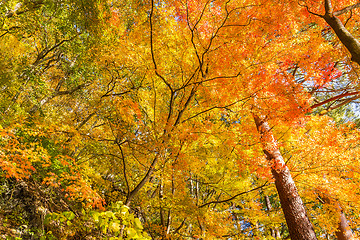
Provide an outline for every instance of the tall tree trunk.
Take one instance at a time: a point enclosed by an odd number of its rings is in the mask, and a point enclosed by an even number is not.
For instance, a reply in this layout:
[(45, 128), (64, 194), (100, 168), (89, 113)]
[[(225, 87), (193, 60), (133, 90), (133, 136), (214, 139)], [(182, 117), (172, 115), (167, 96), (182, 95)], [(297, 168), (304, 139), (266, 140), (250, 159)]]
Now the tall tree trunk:
[(349, 225), (348, 225), (346, 217), (342, 210), (342, 209), (339, 203), (333, 200), (332, 200), (330, 196), (325, 194), (320, 194), (319, 196), (322, 203), (334, 205), (336, 205), (337, 213), (339, 217), (339, 220), (337, 229), (335, 233), (337, 237), (338, 240), (353, 240), (355, 239)]
[(275, 183), (287, 224), (289, 230), (290, 236), (292, 240), (312, 240), (317, 239), (313, 228), (308, 218), (303, 204), (289, 170), (285, 163), (283, 158), (277, 146), (277, 142), (274, 137), (268, 124), (265, 117), (260, 117), (255, 114), (253, 115), (257, 129), (260, 135), (260, 139), (263, 146), (263, 150), (271, 166), (271, 171), (275, 181)]
[[(344, 13), (360, 7), (360, 3), (355, 4), (334, 12), (331, 0), (325, 0), (324, 3), (325, 11), (325, 15), (317, 15), (324, 19), (328, 23), (335, 33), (343, 45), (347, 48), (351, 55), (351, 60), (359, 64), (360, 66), (360, 42), (346, 29), (344, 25), (341, 21), (337, 16), (338, 16)], [(339, 212), (339, 224), (337, 229), (336, 234), (338, 240), (349, 240), (354, 239), (352, 232), (347, 222), (345, 214), (342, 211), (340, 206), (338, 204)]]
[(341, 21), (337, 16), (338, 16), (344, 13), (360, 6), (359, 3), (353, 5), (338, 11), (334, 12), (333, 9), (332, 5), (331, 0), (325, 0), (324, 4), (325, 6), (325, 15), (317, 15), (323, 18), (330, 26), (334, 31), (337, 36), (343, 45), (347, 48), (350, 53), (352, 57), (351, 60), (359, 64), (360, 66), (360, 43), (345, 27)]
[(353, 240), (355, 239), (349, 225), (348, 225), (346, 217), (344, 213), (339, 208), (339, 216), (340, 218), (338, 228), (336, 232), (337, 239), (340, 240)]

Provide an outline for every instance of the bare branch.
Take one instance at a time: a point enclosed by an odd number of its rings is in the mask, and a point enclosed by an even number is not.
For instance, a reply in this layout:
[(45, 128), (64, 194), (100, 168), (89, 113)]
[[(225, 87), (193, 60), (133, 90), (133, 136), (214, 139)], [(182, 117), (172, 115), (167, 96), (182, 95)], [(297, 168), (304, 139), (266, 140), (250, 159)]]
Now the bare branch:
[(171, 93), (169, 107), (168, 120), (169, 120), (172, 114), (173, 103), (174, 99), (174, 94), (175, 92), (169, 82), (167, 82), (165, 78), (158, 72), (157, 65), (155, 58), (154, 50), (153, 37), (153, 20), (154, 4), (154, 0), (151, 0), (151, 4), (150, 19), (150, 45), (151, 55), (155, 70), (155, 74), (166, 84), (169, 89)]
[(145, 184), (149, 179), (155, 168), (155, 166), (159, 159), (158, 155), (159, 154), (155, 155), (155, 156), (153, 161), (149, 167), (149, 168), (147, 172), (143, 178), (135, 188), (129, 193), (125, 203), (125, 205), (129, 206), (133, 198), (140, 190)]
[(127, 190), (127, 197), (128, 197), (130, 193), (130, 189), (128, 180), (126, 170), (126, 164), (124, 154), (120, 143), (116, 140), (115, 142), (117, 145), (119, 149), (121, 154), (121, 158), (123, 163), (123, 173), (126, 184)]
[(149, 16), (150, 20), (150, 39), (151, 55), (155, 70), (155, 71), (157, 70), (157, 66), (154, 54), (153, 43), (153, 22), (152, 22), (154, 7), (154, 0), (151, 0), (151, 5), (150, 18)]
[(216, 109), (224, 109), (234, 105), (240, 102), (242, 102), (251, 98), (253, 96), (248, 96), (248, 97), (241, 99), (227, 105), (223, 106), (215, 106), (208, 109), (202, 111), (182, 121), (182, 123), (183, 123), (202, 114), (210, 111)]
[(195, 94), (198, 86), (200, 85), (195, 85), (191, 90), (191, 92), (184, 106), (179, 112), (176, 120), (174, 124), (174, 126), (178, 124), (180, 121), (182, 115), (188, 106), (191, 100)]
[(229, 202), (230, 201), (241, 195), (243, 195), (257, 190), (269, 185), (268, 182), (265, 182), (264, 184), (260, 186), (244, 192), (242, 192), (233, 196), (233, 197), (223, 200), (216, 201), (212, 201), (199, 206), (199, 208), (201, 208), (208, 205), (213, 204)]
[(299, 2), (301, 1), (298, 1), (298, 5), (299, 5), (306, 8), (307, 12), (313, 15), (323, 18), (323, 15), (321, 15), (311, 11), (307, 5), (304, 5)]
[(56, 48), (57, 48), (63, 44), (63, 43), (74, 40), (76, 37), (80, 35), (80, 33), (78, 34), (73, 37), (69, 39), (65, 39), (56, 44), (52, 47), (49, 49), (46, 48), (40, 52), (33, 64), (35, 67), (38, 63), (39, 65), (40, 60), (41, 60), (48, 54)]
[(334, 101), (347, 96), (356, 95), (360, 93), (359, 91), (355, 92), (347, 92), (333, 97), (319, 103), (313, 105), (309, 108), (313, 109), (317, 107), (321, 106), (332, 101)]
[(325, 113), (319, 114), (322, 115), (326, 114), (326, 113), (338, 108), (347, 104), (350, 103), (350, 102), (360, 98), (360, 96), (356, 96), (351, 98), (345, 99), (344, 100), (344, 101), (334, 106), (328, 108)]
[(334, 16), (338, 16), (343, 14), (356, 8), (359, 8), (360, 6), (360, 2), (358, 3), (357, 3), (353, 5), (346, 7), (333, 13)]
[(184, 224), (186, 220), (186, 216), (181, 223), (179, 227), (178, 227), (174, 230), (174, 234), (177, 234), (184, 225)]

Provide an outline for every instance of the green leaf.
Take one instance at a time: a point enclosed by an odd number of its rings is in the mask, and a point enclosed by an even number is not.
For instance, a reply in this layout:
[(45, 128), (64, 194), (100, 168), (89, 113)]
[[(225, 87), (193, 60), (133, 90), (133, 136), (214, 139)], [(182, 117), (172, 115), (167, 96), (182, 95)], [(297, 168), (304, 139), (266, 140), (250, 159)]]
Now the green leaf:
[(127, 231), (127, 235), (128, 239), (129, 239), (133, 238), (137, 236), (137, 231), (136, 230), (132, 228), (128, 228)]
[(99, 216), (100, 214), (98, 212), (94, 211), (90, 213), (90, 216), (91, 214), (95, 222), (99, 222)]
[(143, 232), (143, 237), (146, 239), (151, 239), (150, 235), (146, 232)]
[(65, 217), (69, 220), (71, 220), (75, 218), (75, 214), (73, 212), (69, 211), (63, 213)]
[(142, 230), (143, 228), (143, 227), (139, 218), (135, 218), (134, 223), (135, 223), (135, 227)]
[(120, 209), (123, 205), (123, 202), (121, 201), (117, 201), (119, 202), (114, 203), (112, 207), (112, 208), (116, 210)]
[(51, 214), (47, 214), (45, 217), (44, 222), (45, 225), (50, 223), (52, 219), (52, 215)]
[(110, 211), (106, 211), (105, 214), (106, 217), (111, 218), (111, 217), (116, 218), (114, 213)]
[(66, 217), (65, 217), (61, 215), (59, 220), (61, 221), (59, 222), (63, 222), (67, 221)]
[(121, 225), (117, 222), (114, 221), (110, 223), (109, 229), (114, 232), (116, 232), (120, 231), (121, 227)]
[(108, 226), (106, 225), (104, 225), (102, 231), (105, 235), (107, 232), (107, 230)]
[(129, 207), (125, 205), (121, 207), (121, 213), (124, 214), (128, 213), (129, 209)]

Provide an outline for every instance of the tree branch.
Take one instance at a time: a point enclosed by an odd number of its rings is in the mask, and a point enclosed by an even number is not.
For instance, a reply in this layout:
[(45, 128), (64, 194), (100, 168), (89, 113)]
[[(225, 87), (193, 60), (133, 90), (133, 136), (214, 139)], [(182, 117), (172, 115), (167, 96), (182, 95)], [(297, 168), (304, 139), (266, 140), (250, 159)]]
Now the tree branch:
[(326, 113), (338, 108), (351, 102), (352, 101), (353, 101), (360, 98), (360, 96), (356, 96), (351, 98), (346, 99), (342, 102), (332, 107), (328, 107), (330, 108), (326, 109), (326, 112), (324, 113), (319, 114), (322, 115), (326, 114)]
[(159, 158), (157, 153), (157, 155), (154, 158), (154, 159), (149, 168), (146, 174), (136, 187), (129, 193), (125, 203), (125, 205), (129, 206), (133, 197), (136, 195), (145, 184), (148, 180), (153, 172), (155, 168), (155, 166)]
[(223, 106), (215, 106), (210, 108), (197, 113), (194, 115), (182, 121), (182, 123), (183, 123), (202, 114), (212, 110), (215, 109), (220, 109), (227, 108), (236, 104), (240, 102), (242, 102), (246, 100), (249, 100), (252, 96), (253, 98), (252, 94), (251, 96), (246, 97), (242, 99), (236, 101), (227, 105)]
[(115, 142), (117, 145), (119, 149), (121, 154), (121, 158), (123, 163), (123, 173), (127, 189), (127, 197), (128, 197), (130, 193), (130, 189), (128, 180), (126, 170), (126, 166), (124, 154), (120, 143), (116, 140)]
[(334, 101), (342, 98), (348, 96), (356, 95), (360, 93), (359, 91), (355, 92), (347, 92), (334, 97), (328, 99), (319, 103), (313, 105), (309, 108), (313, 109), (317, 107), (321, 106), (332, 101)]
[(298, 5), (299, 5), (306, 8), (307, 12), (313, 15), (323, 18), (323, 16), (314, 12), (311, 11), (307, 5), (303, 5), (299, 3), (301, 2), (299, 0)]
[(69, 39), (65, 39), (56, 44), (49, 49), (46, 48), (40, 52), (33, 64), (34, 66), (38, 65), (41, 59), (42, 59), (48, 54), (56, 48), (60, 46), (64, 43), (70, 41), (71, 41), (76, 38), (76, 37), (80, 35), (81, 34), (78, 34)]
[(346, 7), (333, 13), (334, 16), (338, 16), (343, 14), (356, 8), (359, 8), (360, 6), (360, 2), (358, 3), (357, 3), (353, 5)]
[(325, 14), (322, 18), (329, 24), (341, 42), (347, 49), (350, 52), (351, 56), (351, 60), (359, 64), (360, 66), (360, 42), (346, 29), (344, 25), (339, 18), (334, 15), (331, 3), (331, 0), (325, 0)]
[(264, 184), (260, 186), (250, 190), (237, 194), (230, 198), (224, 200), (214, 201), (213, 201), (200, 205), (199, 208), (201, 208), (211, 204), (224, 203), (232, 200), (241, 195), (243, 195), (257, 190), (269, 185), (268, 182), (265, 182)]

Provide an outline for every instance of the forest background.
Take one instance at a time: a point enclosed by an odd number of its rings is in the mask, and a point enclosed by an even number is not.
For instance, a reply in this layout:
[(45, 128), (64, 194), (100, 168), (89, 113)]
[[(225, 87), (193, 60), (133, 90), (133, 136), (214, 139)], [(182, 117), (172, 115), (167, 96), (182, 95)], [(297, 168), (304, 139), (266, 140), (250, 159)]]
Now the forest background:
[(4, 239), (290, 239), (355, 239), (360, 230), (359, 171), (360, 161), (358, 100), (360, 96), (359, 83), (360, 44), (357, 39), (360, 22), (360, 3), (352, 0), (287, 0), (133, 0), (127, 1), (85, 0), (1, 0), (0, 8), (0, 235)]

